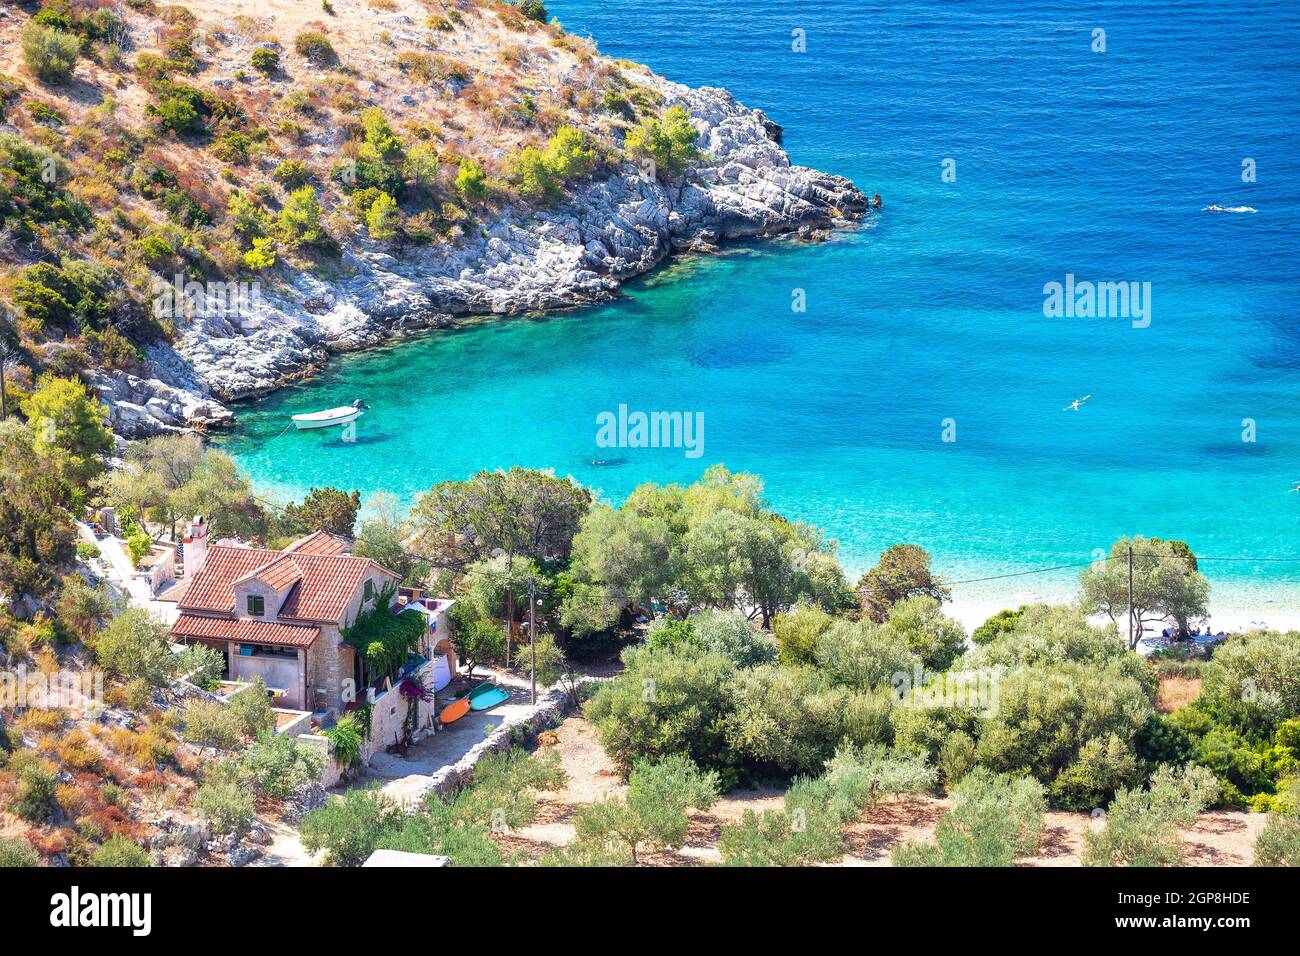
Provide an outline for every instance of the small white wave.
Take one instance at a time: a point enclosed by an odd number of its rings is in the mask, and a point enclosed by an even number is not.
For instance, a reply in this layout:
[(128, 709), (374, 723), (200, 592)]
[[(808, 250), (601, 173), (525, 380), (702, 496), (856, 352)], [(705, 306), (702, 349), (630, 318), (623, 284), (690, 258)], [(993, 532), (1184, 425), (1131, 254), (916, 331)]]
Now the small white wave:
[(1249, 206), (1230, 206), (1226, 207), (1217, 205), (1204, 206), (1202, 211), (1206, 211), (1228, 213), (1254, 213), (1258, 210)]

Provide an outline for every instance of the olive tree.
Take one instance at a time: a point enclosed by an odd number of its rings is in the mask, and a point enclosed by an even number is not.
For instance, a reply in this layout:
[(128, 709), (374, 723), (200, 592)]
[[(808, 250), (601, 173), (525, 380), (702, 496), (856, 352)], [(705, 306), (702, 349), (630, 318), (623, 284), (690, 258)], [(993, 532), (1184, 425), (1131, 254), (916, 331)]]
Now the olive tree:
[(1100, 667), (1069, 661), (1058, 664), (1031, 666), (1010, 673), (999, 682), (992, 712), (984, 721), (978, 745), (978, 763), (997, 771), (1030, 774), (1053, 789), (1054, 800), (1070, 809), (1091, 810), (1104, 802), (1117, 787), (1135, 784), (1141, 775), (1135, 759), (1123, 759), (1132, 753), (1137, 735), (1154, 711), (1149, 689), (1116, 665)]
[(717, 773), (702, 771), (684, 755), (676, 754), (657, 762), (637, 763), (631, 772), (625, 797), (608, 798), (582, 807), (577, 813), (575, 844), (569, 854), (571, 861), (621, 865), (638, 865), (642, 853), (681, 847), (689, 828), (689, 809), (706, 810), (717, 800), (719, 784)]
[(1212, 773), (1204, 768), (1189, 764), (1179, 770), (1163, 764), (1152, 776), (1149, 789), (1121, 789), (1107, 809), (1105, 828), (1086, 833), (1083, 860), (1085, 866), (1175, 866), (1181, 864), (1181, 843), (1178, 830), (1194, 825), (1198, 813), (1218, 799), (1219, 787)]
[(1129, 553), (1132, 552), (1132, 607), (1135, 625), (1131, 645), (1135, 648), (1146, 623), (1164, 622), (1174, 625), (1183, 633), (1207, 618), (1209, 582), (1197, 569), (1195, 557), (1183, 542), (1138, 536), (1120, 538), (1111, 546), (1109, 559), (1094, 562), (1080, 574), (1080, 605), (1085, 614), (1104, 613), (1117, 626), (1126, 621), (1130, 605)]
[(894, 866), (920, 867), (951, 866), (984, 867), (1008, 867), (1019, 857), (1037, 852), (1041, 844), (1046, 803), (1041, 785), (1030, 777), (996, 774), (981, 766), (970, 772), (953, 789), (953, 807), (936, 825), (933, 843), (905, 843), (892, 850)]

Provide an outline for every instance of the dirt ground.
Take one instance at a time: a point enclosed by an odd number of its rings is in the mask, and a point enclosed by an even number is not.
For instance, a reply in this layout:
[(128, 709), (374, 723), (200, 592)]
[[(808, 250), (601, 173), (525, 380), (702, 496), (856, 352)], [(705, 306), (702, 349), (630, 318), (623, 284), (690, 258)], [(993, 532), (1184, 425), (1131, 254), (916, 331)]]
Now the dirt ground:
[[(557, 730), (557, 748), (568, 780), (564, 791), (541, 794), (534, 824), (500, 839), (503, 849), (536, 859), (549, 848), (568, 844), (574, 837), (574, 815), (581, 805), (622, 793), (624, 788), (589, 723), (579, 717), (569, 717)], [(891, 847), (901, 842), (930, 839), (936, 823), (950, 805), (947, 799), (921, 797), (886, 803), (869, 812), (846, 830), (847, 852), (838, 866), (888, 866)], [(1195, 827), (1183, 832), (1185, 866), (1245, 866), (1251, 863), (1255, 837), (1266, 822), (1266, 815), (1232, 811), (1202, 813)], [(644, 861), (655, 866), (690, 866), (721, 862), (717, 847), (722, 825), (739, 820), (746, 809), (760, 811), (782, 808), (782, 791), (770, 789), (730, 791), (710, 811), (693, 813), (688, 839), (680, 851), (648, 855)], [(1017, 861), (1022, 866), (1080, 866), (1086, 830), (1101, 823), (1082, 813), (1049, 812), (1046, 816), (1043, 847), (1039, 855)]]

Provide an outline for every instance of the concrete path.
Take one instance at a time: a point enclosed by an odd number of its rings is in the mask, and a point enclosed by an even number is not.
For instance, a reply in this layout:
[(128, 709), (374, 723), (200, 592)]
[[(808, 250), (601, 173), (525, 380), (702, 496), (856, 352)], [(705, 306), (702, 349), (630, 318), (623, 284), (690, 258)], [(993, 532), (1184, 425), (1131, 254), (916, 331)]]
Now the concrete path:
[(179, 613), (176, 603), (155, 600), (149, 583), (136, 573), (122, 541), (112, 536), (97, 537), (90, 525), (78, 522), (77, 529), (80, 538), (94, 544), (99, 548), (102, 560), (107, 566), (109, 581), (125, 593), (132, 606), (145, 608), (165, 624), (172, 624)]
[[(498, 685), (510, 692), (510, 699), (489, 711), (473, 712), (411, 747), (405, 757), (381, 752), (374, 756), (364, 775), (350, 782), (349, 788), (372, 786), (379, 782), (384, 793), (405, 804), (412, 804), (423, 796), (435, 774), (444, 767), (455, 763), (496, 728), (524, 720), (532, 711), (528, 681), (509, 672), (479, 668), (480, 673), (473, 682), (466, 685), (465, 690), (482, 681), (494, 678)], [(543, 689), (539, 688), (539, 700)]]
[(314, 855), (307, 852), (302, 843), (296, 827), (277, 820), (263, 820), (272, 834), (272, 842), (266, 849), (264, 855), (251, 865), (263, 867), (291, 867), (320, 866), (325, 855), (325, 850)]

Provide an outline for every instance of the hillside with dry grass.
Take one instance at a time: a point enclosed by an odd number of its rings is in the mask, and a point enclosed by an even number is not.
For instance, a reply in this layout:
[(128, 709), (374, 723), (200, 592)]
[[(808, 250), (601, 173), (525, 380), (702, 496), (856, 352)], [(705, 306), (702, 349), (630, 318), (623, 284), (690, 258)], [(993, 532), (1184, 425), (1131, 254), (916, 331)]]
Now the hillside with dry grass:
[[(42, 371), (63, 375), (85, 371), (114, 409), (114, 428), (130, 436), (222, 417), (203, 400), (255, 393), (320, 365), (326, 349), (369, 345), (400, 325), (429, 326), (449, 314), (543, 308), (614, 295), (621, 279), (652, 267), (674, 247), (706, 248), (717, 239), (823, 227), (860, 213), (866, 204), (847, 181), (791, 166), (779, 144), (780, 128), (719, 90), (688, 91), (635, 64), (603, 58), (590, 40), (569, 34), (534, 0), (511, 4), (484, 0), (199, 0), (183, 5), (134, 0), (43, 0), (0, 9), (0, 217), (0, 300), (22, 355), (13, 374), (20, 395)], [(386, 325), (357, 329), (357, 314)]]

